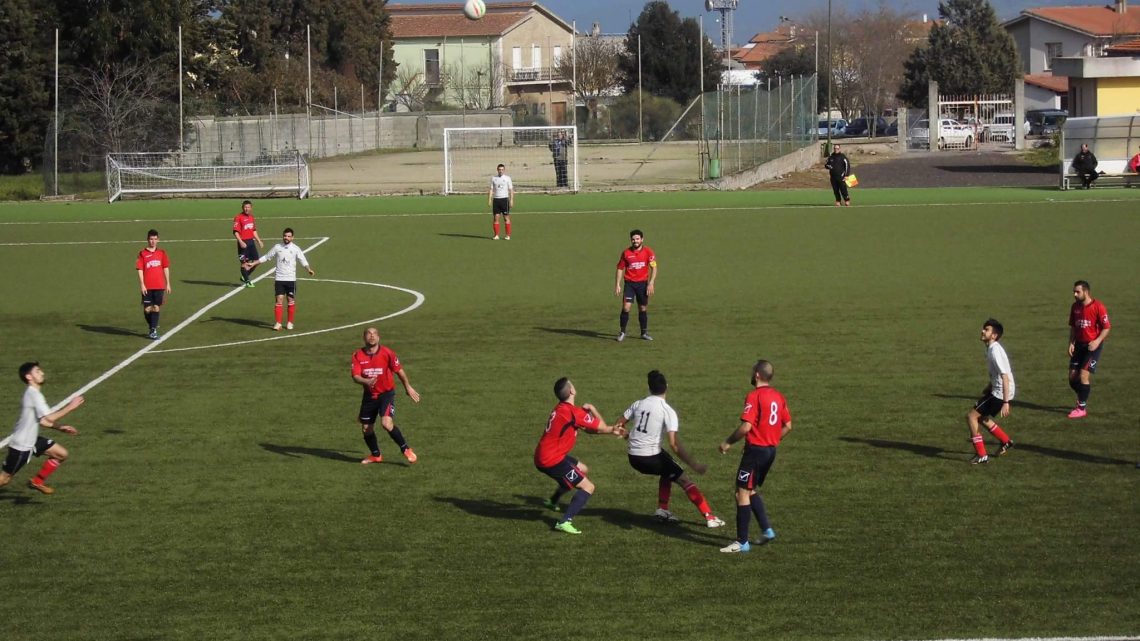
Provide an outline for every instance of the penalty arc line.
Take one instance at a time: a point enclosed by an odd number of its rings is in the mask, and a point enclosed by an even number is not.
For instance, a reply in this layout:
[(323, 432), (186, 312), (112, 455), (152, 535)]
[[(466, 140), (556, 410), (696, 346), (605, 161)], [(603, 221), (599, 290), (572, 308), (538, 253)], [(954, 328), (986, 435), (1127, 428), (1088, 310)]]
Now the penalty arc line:
[[(231, 291), (207, 304), (156, 340), (136, 352), (82, 387), (51, 408), (50, 412), (56, 412), (72, 400), (100, 384), (148, 353), (152, 351), (166, 340), (194, 322), (208, 311), (242, 292), (246, 288), (236, 287)], [(304, 251), (312, 251), (331, 238), (323, 237)], [(256, 282), (270, 276), (273, 272), (268, 271), (253, 280)], [(8, 444), (10, 436), (0, 441), (0, 447), (4, 447)]]

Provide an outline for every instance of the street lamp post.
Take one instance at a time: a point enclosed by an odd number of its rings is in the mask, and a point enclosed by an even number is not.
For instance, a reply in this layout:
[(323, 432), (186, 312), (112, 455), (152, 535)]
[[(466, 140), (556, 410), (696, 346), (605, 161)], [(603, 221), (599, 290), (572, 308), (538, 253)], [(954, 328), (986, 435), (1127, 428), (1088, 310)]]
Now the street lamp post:
[(832, 132), (830, 115), (832, 106), (833, 59), (832, 48), (832, 26), (831, 22), (832, 14), (832, 1), (828, 0), (827, 29), (827, 55), (828, 59), (827, 70), (828, 77), (826, 115), (825, 120), (827, 128), (827, 138), (826, 151), (830, 154), (832, 146)]

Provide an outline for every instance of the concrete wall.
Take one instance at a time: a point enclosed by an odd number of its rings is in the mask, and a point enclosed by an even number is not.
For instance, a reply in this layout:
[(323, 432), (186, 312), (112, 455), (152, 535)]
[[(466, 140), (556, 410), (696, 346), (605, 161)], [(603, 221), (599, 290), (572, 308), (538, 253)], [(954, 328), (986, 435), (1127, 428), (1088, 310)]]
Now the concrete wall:
[(770, 161), (752, 169), (707, 183), (710, 189), (729, 190), (745, 189), (759, 183), (798, 171), (802, 171), (812, 168), (820, 159), (820, 148), (813, 144), (779, 158)]
[(1124, 115), (1134, 115), (1140, 113), (1140, 77), (1119, 77), (1117, 78), (1097, 78), (1096, 116)]
[(411, 113), (382, 113), (378, 120), (376, 112), (365, 113), (362, 117), (314, 117), (310, 123), (304, 114), (288, 114), (279, 116), (231, 117), (224, 118), (202, 117), (193, 119), (188, 141), (188, 151), (225, 154), (228, 162), (250, 161), (267, 151), (290, 150), (296, 149), (313, 158), (329, 157), (382, 149), (440, 149), (443, 144), (443, 129), (449, 127), (497, 127), (514, 125), (510, 111), (496, 110), (483, 112)]

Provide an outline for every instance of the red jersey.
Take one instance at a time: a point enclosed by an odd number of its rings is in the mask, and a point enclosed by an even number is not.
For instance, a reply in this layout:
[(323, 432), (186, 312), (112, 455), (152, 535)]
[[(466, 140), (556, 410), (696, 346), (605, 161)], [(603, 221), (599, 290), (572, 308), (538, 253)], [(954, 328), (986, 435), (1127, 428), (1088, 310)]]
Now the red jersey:
[(649, 279), (649, 267), (656, 267), (656, 260), (653, 250), (647, 246), (643, 246), (636, 250), (628, 246), (621, 254), (617, 263), (617, 269), (624, 270), (624, 280), (631, 282), (644, 282)]
[(1089, 304), (1085, 305), (1079, 301), (1074, 302), (1071, 308), (1069, 322), (1070, 327), (1075, 329), (1074, 337), (1077, 343), (1088, 343), (1095, 339), (1100, 334), (1102, 330), (1112, 328), (1105, 306), (1098, 300), (1092, 299)]
[(592, 413), (566, 402), (561, 402), (552, 411), (548, 424), (536, 447), (534, 461), (537, 467), (550, 467), (562, 461), (574, 447), (578, 429), (584, 429), (590, 432), (597, 432), (599, 422)]
[(352, 376), (375, 377), (376, 381), (370, 390), (372, 398), (377, 398), (379, 395), (394, 389), (393, 374), (402, 370), (400, 362), (396, 354), (386, 346), (380, 345), (375, 354), (369, 354), (364, 347), (356, 351), (352, 358)]
[(156, 290), (165, 289), (167, 285), (166, 280), (165, 269), (169, 267), (169, 260), (165, 251), (161, 249), (150, 250), (149, 247), (140, 250), (136, 263), (136, 269), (142, 270), (144, 286), (150, 290)]
[(781, 436), (783, 426), (792, 421), (784, 396), (780, 392), (769, 386), (763, 386), (755, 389), (747, 396), (743, 412), (740, 417), (742, 421), (750, 423), (752, 427), (746, 436), (747, 443), (752, 445), (773, 447), (778, 446)]
[(233, 231), (238, 234), (239, 238), (244, 241), (252, 240), (256, 231), (256, 227), (255, 220), (252, 214), (247, 215), (243, 212), (238, 214), (234, 217)]

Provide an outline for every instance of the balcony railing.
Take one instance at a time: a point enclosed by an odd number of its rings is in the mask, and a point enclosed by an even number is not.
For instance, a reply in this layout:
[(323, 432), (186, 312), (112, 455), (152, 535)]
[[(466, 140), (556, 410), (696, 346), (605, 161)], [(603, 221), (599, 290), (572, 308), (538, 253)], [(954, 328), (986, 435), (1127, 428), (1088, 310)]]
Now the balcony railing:
[(558, 69), (553, 67), (519, 67), (510, 69), (509, 74), (509, 82), (515, 83), (538, 82), (558, 82), (565, 79)]

